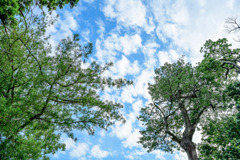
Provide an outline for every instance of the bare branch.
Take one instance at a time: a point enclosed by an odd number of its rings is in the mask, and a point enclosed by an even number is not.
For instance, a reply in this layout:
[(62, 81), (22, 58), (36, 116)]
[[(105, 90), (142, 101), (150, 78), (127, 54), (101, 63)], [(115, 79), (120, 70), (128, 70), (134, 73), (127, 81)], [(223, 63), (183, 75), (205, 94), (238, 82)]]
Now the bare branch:
[[(226, 26), (225, 27), (227, 32), (230, 33), (235, 33), (240, 31), (240, 25), (237, 21), (237, 17), (229, 17), (231, 18), (227, 18), (225, 22), (226, 22)], [(236, 38), (238, 39), (234, 39), (239, 42), (240, 40), (240, 38)]]

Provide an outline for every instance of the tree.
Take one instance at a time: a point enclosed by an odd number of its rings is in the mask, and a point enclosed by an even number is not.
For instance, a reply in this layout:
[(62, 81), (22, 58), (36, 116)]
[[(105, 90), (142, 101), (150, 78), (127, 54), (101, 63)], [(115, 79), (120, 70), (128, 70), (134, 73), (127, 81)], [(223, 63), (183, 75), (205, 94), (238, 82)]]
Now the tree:
[[(210, 119), (203, 127), (202, 141), (199, 147), (199, 151), (201, 159), (209, 159), (207, 160), (216, 159), (239, 159), (240, 147), (240, 102), (240, 85), (239, 80), (235, 77), (237, 77), (240, 70), (238, 63), (240, 59), (240, 49), (231, 49), (231, 44), (228, 44), (227, 39), (221, 39), (214, 41), (208, 40), (205, 45), (205, 49), (204, 50), (206, 59), (214, 59), (214, 63), (219, 63), (220, 65), (212, 68), (213, 71), (217, 69), (221, 68), (225, 70), (225, 78), (232, 79), (234, 80), (226, 87), (225, 91), (227, 96), (234, 100), (234, 104), (233, 108), (235, 113), (232, 113), (227, 116), (222, 116), (214, 119)], [(231, 73), (235, 76), (229, 77), (229, 73)], [(236, 20), (231, 21), (236, 23)], [(211, 155), (211, 157), (208, 156)]]
[(19, 16), (24, 16), (24, 12), (34, 5), (39, 7), (41, 10), (43, 7), (47, 7), (48, 11), (50, 11), (50, 12), (57, 9), (57, 7), (62, 8), (63, 8), (64, 5), (69, 4), (71, 8), (75, 6), (79, 0), (1, 0), (0, 3), (0, 18), (2, 22), (2, 23), (7, 24), (16, 23), (16, 16), (21, 15)]
[(238, 63), (240, 60), (240, 50), (239, 48), (235, 49), (231, 49), (232, 44), (229, 44), (226, 38), (223, 38), (216, 41), (208, 40), (205, 42), (204, 47), (201, 48), (201, 52), (204, 53), (204, 57), (205, 61), (210, 61), (216, 65), (214, 66), (212, 66), (212, 71), (214, 74), (217, 70), (221, 70), (223, 69), (225, 73), (225, 78), (227, 78), (231, 72), (236, 72), (235, 75), (231, 75), (236, 77), (236, 73), (240, 73), (240, 67)]
[(0, 25), (0, 127), (0, 159), (38, 159), (42, 157), (47, 160), (46, 154), (54, 153), (59, 149), (64, 149), (64, 145), (59, 142), (61, 134), (65, 133), (76, 140), (73, 134), (73, 129), (82, 130), (87, 130), (89, 134), (93, 134), (96, 127), (97, 128), (107, 129), (116, 120), (124, 122), (124, 119), (119, 111), (123, 107), (121, 104), (110, 101), (104, 101), (99, 96), (106, 87), (119, 87), (132, 83), (124, 79), (114, 79), (102, 77), (102, 73), (109, 68), (112, 64), (108, 64), (101, 66), (95, 62), (90, 62), (88, 58), (92, 55), (92, 43), (85, 46), (80, 45), (78, 36), (76, 35), (72, 38), (62, 39), (54, 51), (48, 41), (48, 37), (44, 37), (44, 32), (47, 25), (50, 25), (44, 19), (32, 15), (28, 17), (19, 17), (19, 25), (13, 28), (10, 26)]
[[(181, 58), (180, 60), (172, 64), (167, 63), (159, 68), (155, 70), (154, 84), (149, 84), (149, 94), (151, 95), (152, 101), (149, 105), (142, 109), (139, 118), (147, 128), (141, 131), (142, 136), (139, 142), (150, 151), (158, 149), (168, 152), (173, 152), (176, 148), (178, 151), (181, 147), (187, 154), (189, 160), (194, 160), (198, 159), (195, 145), (192, 140), (194, 133), (201, 121), (206, 120), (206, 117), (210, 116), (213, 110), (223, 109), (226, 105), (227, 99), (222, 103), (220, 103), (225, 96), (224, 95), (222, 84), (228, 81), (224, 81), (224, 77), (222, 73), (222, 69), (217, 70), (215, 74), (211, 74), (211, 67), (219, 65), (219, 63), (213, 63), (210, 59), (206, 59), (199, 63), (197, 67), (192, 67), (190, 63), (185, 64)], [(216, 77), (220, 80), (215, 81)]]
[[(229, 116), (225, 117), (220, 120), (212, 120), (208, 123), (209, 124), (204, 126), (202, 136), (203, 136), (201, 144), (198, 147), (201, 159), (213, 160), (216, 159), (240, 159), (240, 109), (240, 105), (238, 104), (237, 110), (237, 114), (232, 115), (234, 116)], [(208, 156), (211, 155), (210, 157)]]

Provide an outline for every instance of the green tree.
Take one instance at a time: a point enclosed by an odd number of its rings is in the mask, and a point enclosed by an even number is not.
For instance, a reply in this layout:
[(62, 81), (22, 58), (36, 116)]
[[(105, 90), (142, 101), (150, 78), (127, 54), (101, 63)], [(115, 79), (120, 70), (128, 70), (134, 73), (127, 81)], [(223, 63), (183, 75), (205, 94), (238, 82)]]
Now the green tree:
[(44, 7), (46, 7), (50, 12), (57, 9), (57, 7), (62, 8), (63, 8), (64, 5), (69, 4), (71, 8), (75, 6), (79, 0), (1, 0), (0, 3), (0, 18), (2, 23), (7, 24), (16, 23), (16, 16), (21, 15), (19, 16), (24, 16), (24, 12), (30, 10), (28, 9), (32, 7), (30, 6), (37, 6), (41, 9)]
[(68, 38), (61, 40), (58, 46), (53, 50), (48, 42), (48, 38), (44, 37), (44, 33), (45, 29), (48, 24), (44, 19), (33, 16), (19, 18), (19, 25), (13, 28), (5, 25), (0, 25), (0, 159), (38, 159), (42, 157), (46, 159), (46, 154), (53, 153), (60, 149), (64, 149), (64, 145), (59, 142), (61, 134), (65, 133), (69, 136), (74, 139), (73, 130), (87, 130), (89, 134), (93, 134), (96, 128), (106, 129), (116, 120), (125, 122), (119, 110), (123, 107), (121, 104), (110, 101), (105, 101), (101, 100), (100, 95), (105, 87), (119, 87), (132, 83), (124, 79), (114, 79), (102, 77), (102, 73), (109, 68), (112, 64), (108, 64), (101, 66), (95, 62), (90, 62), (88, 58), (92, 55), (92, 43), (85, 46), (80, 45), (78, 36), (76, 35), (72, 38)]
[[(215, 70), (221, 69), (225, 69), (225, 78), (232, 79), (234, 80), (228, 85), (225, 84), (226, 88), (225, 91), (227, 95), (235, 101), (233, 108), (235, 109), (233, 113), (226, 116), (217, 117), (217, 118), (210, 120), (203, 127), (202, 143), (199, 146), (199, 150), (201, 159), (213, 160), (214, 159), (239, 159), (240, 147), (240, 102), (240, 84), (237, 78), (238, 74), (240, 70), (238, 63), (240, 59), (240, 49), (231, 49), (231, 44), (228, 44), (227, 39), (220, 39), (215, 41), (208, 40), (205, 45), (204, 49), (202, 49), (205, 53), (205, 59), (211, 59), (214, 64), (220, 64), (212, 68), (212, 73), (214, 76)], [(230, 77), (229, 76), (230, 73), (235, 73), (234, 76)], [(211, 157), (208, 156), (211, 155)]]
[(202, 141), (198, 148), (200, 154), (200, 158), (205, 160), (224, 159), (240, 159), (240, 109), (240, 105), (238, 105), (237, 110), (237, 114), (233, 115), (234, 116), (225, 117), (220, 120), (212, 120), (208, 123), (209, 124), (204, 126), (202, 136), (203, 136)]
[[(211, 65), (216, 66), (219, 64), (214, 62), (213, 64), (211, 60), (204, 60), (196, 67), (192, 67), (190, 63), (185, 64), (183, 60), (181, 59), (175, 63), (171, 64), (166, 63), (166, 64), (155, 70), (154, 84), (149, 84), (149, 94), (151, 95), (152, 101), (149, 105), (142, 109), (139, 118), (145, 125), (147, 128), (141, 131), (142, 136), (139, 142), (150, 151), (158, 149), (168, 152), (173, 152), (175, 148), (179, 151), (181, 147), (187, 154), (189, 160), (194, 160), (198, 159), (195, 145), (192, 140), (195, 131), (200, 124), (200, 122), (204, 123), (206, 121), (206, 117), (210, 116), (213, 112), (213, 110), (225, 109), (226, 104), (222, 103), (222, 99), (225, 98), (225, 103), (228, 102), (223, 93), (224, 87), (221, 86), (226, 82), (224, 78), (222, 69), (217, 70), (214, 75), (211, 72)], [(215, 81), (216, 77), (219, 79)]]

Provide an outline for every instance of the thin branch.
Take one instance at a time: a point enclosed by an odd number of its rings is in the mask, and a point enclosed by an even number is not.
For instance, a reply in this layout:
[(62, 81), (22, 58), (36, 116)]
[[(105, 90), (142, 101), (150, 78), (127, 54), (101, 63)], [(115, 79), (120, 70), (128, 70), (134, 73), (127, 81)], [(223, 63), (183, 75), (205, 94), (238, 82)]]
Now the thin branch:
[(237, 68), (239, 70), (240, 70), (240, 66), (235, 63), (227, 61), (221, 61), (224, 63), (222, 65), (226, 64), (230, 64)]
[[(48, 120), (40, 117), (36, 119), (41, 120), (49, 123), (60, 124), (69, 124), (80, 123), (84, 123), (84, 124), (88, 123), (97, 124), (97, 122), (89, 120), (81, 120), (70, 122), (59, 122)], [(64, 121), (63, 119), (62, 121)]]
[(204, 108), (199, 112), (194, 120), (193, 125), (194, 126), (196, 127), (197, 123), (198, 123), (201, 116), (208, 107), (209, 106), (204, 106), (206, 107), (202, 107)]
[(23, 41), (21, 38), (20, 40), (24, 46), (25, 46), (29, 53), (35, 60), (37, 63), (41, 74), (43, 74), (42, 69), (40, 63), (37, 58), (33, 55), (31, 51), (28, 47)]
[(178, 142), (176, 143), (181, 144), (181, 139), (179, 138), (174, 134), (170, 131), (168, 130), (167, 129), (165, 133), (169, 134), (172, 138), (172, 140)]
[(169, 130), (168, 122), (167, 118), (168, 120), (168, 116), (166, 117), (164, 113), (160, 108), (160, 107), (153, 102), (155, 107), (162, 113), (165, 125), (166, 132), (165, 130), (165, 132), (171, 136), (173, 141), (175, 141), (180, 144), (181, 142), (181, 140), (173, 133)]

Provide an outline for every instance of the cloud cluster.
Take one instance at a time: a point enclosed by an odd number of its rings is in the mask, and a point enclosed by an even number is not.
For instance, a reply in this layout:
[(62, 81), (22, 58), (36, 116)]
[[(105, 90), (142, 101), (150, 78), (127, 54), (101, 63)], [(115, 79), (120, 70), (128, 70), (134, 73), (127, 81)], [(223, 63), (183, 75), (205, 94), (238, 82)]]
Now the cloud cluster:
[(132, 54), (137, 53), (138, 49), (142, 47), (141, 41), (142, 41), (140, 36), (137, 34), (129, 35), (125, 34), (124, 36), (121, 36), (116, 33), (112, 32), (107, 38), (103, 39), (97, 39), (96, 44), (96, 48), (97, 52), (96, 55), (99, 61), (102, 62), (107, 62), (111, 61), (115, 62), (117, 60), (116, 56), (120, 55), (118, 54), (123, 54), (127, 56), (131, 55)]
[(111, 153), (102, 149), (100, 145), (95, 145), (92, 147), (90, 147), (90, 144), (81, 142), (77, 143), (70, 138), (65, 138), (62, 140), (65, 145), (66, 145), (66, 151), (64, 152), (59, 152), (53, 156), (57, 158), (60, 156), (58, 155), (65, 154), (65, 155), (68, 154), (70, 158), (85, 159), (90, 159), (94, 158), (101, 159), (105, 158), (111, 155)]
[[(124, 115), (128, 121), (124, 124), (117, 123), (111, 129), (111, 133), (105, 133), (101, 132), (101, 136), (112, 136), (121, 140), (121, 147), (125, 148), (131, 151), (125, 158), (130, 159), (147, 154), (137, 142), (140, 136), (139, 130), (142, 126), (138, 122), (136, 118), (139, 114), (141, 107), (145, 107), (150, 100), (148, 92), (148, 83), (152, 83), (154, 74), (154, 69), (167, 62), (172, 63), (179, 59), (182, 55), (186, 55), (185, 59), (193, 63), (193, 66), (197, 62), (201, 60), (203, 55), (199, 53), (200, 48), (208, 38), (215, 40), (222, 37), (231, 37), (225, 32), (224, 28), (225, 18), (235, 16), (238, 12), (240, 3), (235, 0), (219, 0), (216, 4), (216, 0), (201, 0), (197, 1), (177, 0), (170, 1), (160, 0), (105, 0), (102, 4), (100, 8), (103, 17), (97, 18), (94, 21), (95, 27), (82, 30), (82, 35), (88, 42), (90, 33), (95, 32), (100, 36), (95, 38), (95, 60), (102, 64), (113, 61), (115, 65), (107, 72), (103, 74), (113, 78), (126, 77), (134, 80), (134, 85), (125, 87), (121, 90), (117, 90), (107, 89), (102, 98), (104, 99), (118, 101), (125, 105)], [(77, 21), (78, 14), (75, 12), (64, 11), (58, 22), (52, 27), (48, 28), (48, 33), (53, 34), (51, 43), (54, 44), (58, 41), (60, 37), (68, 36), (79, 29), (79, 25)], [(110, 152), (102, 150), (100, 145), (97, 144), (92, 147), (86, 143), (76, 143), (68, 139), (65, 143), (70, 156), (75, 157), (84, 157), (89, 156), (100, 159), (110, 156)], [(164, 159), (165, 155), (160, 151), (154, 151), (152, 154), (158, 159)], [(174, 159), (181, 160), (186, 159), (186, 155), (178, 152), (176, 152)], [(194, 138), (194, 142), (199, 142), (201, 135), (197, 132)], [(85, 0), (93, 5), (98, 2), (92, 0)]]
[(136, 26), (143, 27), (146, 23), (146, 9), (141, 0), (120, 0), (122, 1), (114, 0), (108, 0), (105, 2), (106, 4), (103, 9), (103, 11), (106, 17), (112, 18), (116, 18), (117, 21), (125, 26)]
[(217, 3), (213, 0), (207, 1), (203, 0), (195, 2), (189, 1), (184, 0), (172, 1), (155, 0), (150, 3), (156, 26), (156, 34), (160, 40), (164, 43), (168, 41), (172, 43), (169, 45), (169, 49), (179, 49), (185, 52), (188, 56), (190, 62), (195, 63), (201, 60), (203, 55), (199, 53), (200, 48), (204, 43), (208, 39), (213, 39), (215, 40), (222, 37), (232, 37), (227, 34), (224, 28), (225, 19), (236, 15), (238, 8), (235, 6), (237, 2), (233, 0), (227, 1), (222, 0)]

